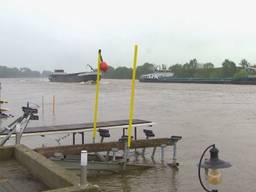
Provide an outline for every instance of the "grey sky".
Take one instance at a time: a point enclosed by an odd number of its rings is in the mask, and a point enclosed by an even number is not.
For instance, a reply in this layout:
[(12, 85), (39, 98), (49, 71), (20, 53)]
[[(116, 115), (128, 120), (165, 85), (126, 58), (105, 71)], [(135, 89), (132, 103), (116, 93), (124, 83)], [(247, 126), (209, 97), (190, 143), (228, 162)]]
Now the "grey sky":
[(139, 64), (146, 62), (171, 65), (177, 63), (184, 63), (193, 58), (197, 58), (201, 63), (210, 61), (219, 66), (226, 57), (238, 63), (243, 57), (252, 63), (256, 63), (256, 29), (255, 22), (256, 14), (254, 1), (242, 0), (216, 0), (212, 1), (204, 0), (128, 0), (20, 0), (0, 0), (0, 65), (6, 65), (12, 67), (27, 67), (37, 70), (53, 70), (58, 67), (70, 72), (85, 70), (87, 64), (95, 65), (98, 47), (102, 49), (104, 59), (112, 66), (131, 66), (133, 46), (136, 42), (139, 46)]

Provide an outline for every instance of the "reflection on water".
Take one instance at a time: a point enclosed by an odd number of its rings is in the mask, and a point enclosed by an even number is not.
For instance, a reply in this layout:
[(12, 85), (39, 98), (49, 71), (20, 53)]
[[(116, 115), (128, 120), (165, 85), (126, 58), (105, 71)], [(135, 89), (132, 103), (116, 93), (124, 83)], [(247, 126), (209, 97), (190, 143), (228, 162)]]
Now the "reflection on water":
[[(114, 174), (109, 176), (95, 177), (90, 178), (89, 181), (92, 183), (99, 184), (100, 186), (104, 186), (104, 190), (107, 191), (122, 191), (126, 192), (135, 191), (167, 191), (174, 192), (178, 191), (178, 186), (179, 184), (177, 180), (178, 175), (178, 171), (174, 169), (172, 169), (168, 167), (156, 167), (158, 168), (141, 171), (131, 171), (127, 173), (123, 174)], [(110, 176), (111, 178), (111, 183), (110, 180)]]
[[(145, 84), (137, 82), (136, 87), (135, 118), (151, 120), (157, 123), (153, 128), (157, 137), (164, 137), (174, 135), (180, 135), (184, 137), (177, 145), (177, 155), (180, 166), (179, 171), (175, 171), (168, 167), (166, 168), (161, 167), (144, 171), (137, 171), (122, 175), (117, 174), (109, 176), (90, 178), (91, 182), (101, 185), (108, 191), (148, 191), (189, 192), (202, 191), (197, 178), (197, 169), (196, 165), (203, 150), (206, 146), (215, 143), (220, 150), (220, 157), (232, 162), (233, 167), (223, 171), (223, 181), (219, 191), (230, 191), (235, 192), (248, 191), (252, 192), (256, 190), (255, 180), (256, 176), (256, 142), (255, 138), (256, 134), (256, 86), (250, 85), (222, 85), (178, 84)], [(15, 116), (21, 114), (20, 107), (28, 101), (41, 105), (44, 95), (44, 116), (40, 107), (40, 121), (31, 122), (31, 126), (86, 122), (91, 122), (93, 118), (93, 111), (95, 91), (95, 85), (79, 84), (51, 83), (43, 79), (2, 79), (2, 96), (9, 101), (8, 107)], [(99, 121), (110, 120), (127, 119), (129, 115), (130, 80), (102, 80), (99, 108)], [(57, 139), (65, 135), (31, 138), (33, 137), (22, 138), (22, 143), (35, 147), (43, 145), (58, 145)], [(52, 95), (56, 95), (56, 106), (55, 117), (52, 113)], [(121, 131), (111, 131), (111, 139), (115, 140), (120, 137)], [(170, 162), (171, 151), (168, 147), (165, 157), (166, 162)], [(71, 137), (66, 137), (59, 143), (64, 144), (71, 144)], [(91, 133), (87, 133), (86, 141), (91, 142)], [(156, 161), (160, 162), (158, 149)]]

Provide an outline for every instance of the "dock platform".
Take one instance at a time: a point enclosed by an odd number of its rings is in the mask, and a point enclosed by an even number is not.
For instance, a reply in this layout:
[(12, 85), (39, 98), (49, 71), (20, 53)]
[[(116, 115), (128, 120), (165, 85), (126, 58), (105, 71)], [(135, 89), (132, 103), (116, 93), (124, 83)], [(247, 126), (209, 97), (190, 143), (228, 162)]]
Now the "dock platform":
[[(47, 126), (31, 127), (27, 127), (27, 128), (23, 130), (22, 136), (42, 136), (54, 134), (71, 134), (73, 137), (73, 145), (76, 144), (76, 135), (78, 132), (81, 136), (81, 140), (83, 145), (85, 142), (85, 132), (89, 132), (93, 130), (93, 123), (91, 122), (89, 123), (67, 124), (61, 125)], [(107, 121), (97, 122), (97, 129), (109, 129), (107, 130), (116, 129), (122, 129), (122, 134), (125, 135), (125, 133), (129, 125), (129, 120), (115, 120), (113, 121)], [(138, 119), (134, 119), (132, 125), (134, 129), (134, 135), (135, 141), (137, 138), (137, 128), (144, 127), (152, 127), (155, 123), (151, 121), (144, 120)], [(0, 134), (0, 138), (8, 135), (10, 130), (6, 129), (5, 131), (1, 131)], [(12, 136), (13, 136), (17, 133), (13, 132)]]
[[(79, 155), (82, 150), (87, 150), (87, 152), (99, 152), (110, 151), (114, 148), (118, 150), (122, 150), (125, 148), (125, 144), (122, 142), (116, 141), (118, 142), (113, 142), (95, 143), (71, 145), (58, 146), (54, 147), (39, 148), (35, 149), (35, 151), (45, 156), (45, 157), (49, 157), (53, 156), (57, 151), (57, 153), (61, 153), (64, 155)], [(161, 145), (171, 146), (177, 143), (181, 138), (158, 138), (154, 139), (146, 139), (134, 140), (131, 142), (131, 146), (130, 149), (148, 148), (161, 147)]]
[[(93, 123), (91, 122), (89, 123), (68, 124), (61, 125), (49, 126), (29, 127), (28, 127), (23, 131), (23, 135), (45, 135), (49, 134), (68, 133), (78, 133), (88, 131), (92, 131), (93, 127)], [(112, 121), (109, 121), (97, 122), (97, 129), (101, 129), (102, 128), (107, 129), (128, 128), (129, 124), (129, 120), (116, 120)], [(144, 120), (138, 119), (134, 119), (133, 122), (132, 126), (138, 128), (136, 127), (147, 126), (152, 126), (154, 123), (151, 121)], [(0, 135), (6, 135), (7, 131), (5, 132), (1, 132)]]
[[(150, 168), (154, 167), (155, 162), (154, 158), (157, 147), (161, 149), (161, 162), (164, 163), (164, 151), (167, 146), (173, 146), (173, 153), (170, 154), (170, 158), (172, 161), (169, 165), (177, 168), (179, 164), (177, 162), (176, 153), (176, 143), (182, 138), (179, 136), (173, 136), (169, 138), (142, 139), (136, 140), (132, 140), (130, 148), (127, 147), (127, 140), (120, 140), (116, 142), (94, 143), (74, 145), (70, 145), (53, 147), (39, 148), (35, 149), (35, 151), (65, 167), (65, 168), (74, 170), (75, 169), (79, 169), (80, 156), (81, 152), (85, 150), (98, 158), (96, 161), (94, 157), (94, 159), (88, 162), (88, 170), (98, 170), (117, 171), (129, 169), (139, 169)], [(134, 150), (134, 156), (136, 160), (140, 154), (145, 160), (145, 150), (149, 148), (153, 148), (151, 157), (152, 161), (152, 164), (142, 164), (137, 161), (130, 161), (131, 150)], [(115, 155), (120, 151), (121, 151), (122, 156)], [(103, 152), (107, 155), (102, 155)]]

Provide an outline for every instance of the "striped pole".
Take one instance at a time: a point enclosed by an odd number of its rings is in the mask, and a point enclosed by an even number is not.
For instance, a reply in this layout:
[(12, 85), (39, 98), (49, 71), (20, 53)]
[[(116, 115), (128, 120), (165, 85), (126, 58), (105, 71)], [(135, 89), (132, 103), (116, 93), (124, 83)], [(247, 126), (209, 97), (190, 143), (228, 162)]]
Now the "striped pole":
[(137, 62), (138, 58), (138, 45), (135, 45), (134, 47), (134, 51), (133, 66), (132, 81), (131, 88), (130, 105), (129, 121), (128, 134), (128, 146), (130, 149), (131, 141), (132, 127), (134, 111), (134, 103), (135, 87), (136, 71)]

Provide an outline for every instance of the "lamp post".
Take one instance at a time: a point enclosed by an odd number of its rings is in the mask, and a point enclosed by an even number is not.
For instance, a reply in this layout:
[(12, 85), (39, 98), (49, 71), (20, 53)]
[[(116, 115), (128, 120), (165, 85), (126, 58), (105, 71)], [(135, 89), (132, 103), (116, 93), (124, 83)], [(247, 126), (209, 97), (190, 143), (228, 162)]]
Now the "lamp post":
[[(199, 181), (203, 189), (208, 192), (218, 192), (218, 190), (217, 189), (213, 189), (211, 190), (206, 188), (206, 187), (203, 183), (201, 177), (201, 168), (205, 168), (207, 173), (208, 179), (208, 183), (215, 185), (219, 184), (221, 180), (221, 174), (219, 170), (218, 169), (228, 168), (232, 166), (230, 163), (219, 159), (218, 156), (219, 151), (215, 146), (215, 144), (208, 146), (203, 152), (200, 159), (198, 166), (198, 173)], [(205, 159), (203, 163), (202, 161), (205, 154), (209, 149), (210, 151), (210, 159)]]

